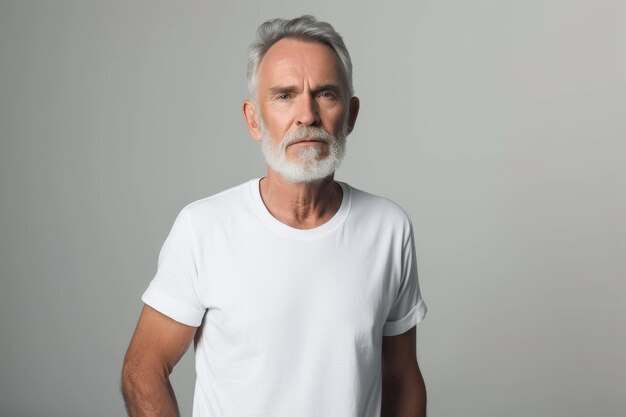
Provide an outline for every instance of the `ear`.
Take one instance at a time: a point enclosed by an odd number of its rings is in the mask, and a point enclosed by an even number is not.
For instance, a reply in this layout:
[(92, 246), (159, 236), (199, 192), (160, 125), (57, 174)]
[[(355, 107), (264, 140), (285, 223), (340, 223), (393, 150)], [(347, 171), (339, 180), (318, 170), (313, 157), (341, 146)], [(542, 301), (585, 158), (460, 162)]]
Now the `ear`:
[(257, 113), (257, 109), (255, 104), (250, 99), (246, 99), (243, 103), (242, 110), (245, 121), (250, 134), (254, 140), (259, 141), (261, 140), (261, 135), (260, 126), (257, 121), (257, 117), (260, 117), (260, 113)]
[(358, 97), (354, 96), (350, 98), (349, 106), (348, 123), (348, 134), (351, 133), (355, 125), (357, 117), (359, 112), (360, 106), (360, 102)]

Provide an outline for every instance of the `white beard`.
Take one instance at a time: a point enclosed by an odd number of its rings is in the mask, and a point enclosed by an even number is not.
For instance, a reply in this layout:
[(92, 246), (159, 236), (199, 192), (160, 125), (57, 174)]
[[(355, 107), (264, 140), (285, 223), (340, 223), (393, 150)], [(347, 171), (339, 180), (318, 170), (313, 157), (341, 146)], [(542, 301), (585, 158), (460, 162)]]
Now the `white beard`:
[[(343, 124), (341, 131), (335, 136), (330, 135), (326, 130), (321, 127), (303, 126), (286, 134), (278, 144), (270, 135), (261, 120), (259, 120), (260, 130), (262, 137), (261, 143), (264, 156), (267, 164), (287, 181), (293, 183), (307, 183), (317, 181), (327, 177), (334, 173), (339, 166), (345, 154), (345, 148), (347, 133), (347, 123)], [(286, 148), (290, 144), (304, 139), (313, 139), (323, 141), (328, 145), (305, 145), (293, 159), (288, 158)], [(324, 147), (328, 147), (328, 155), (323, 156)]]

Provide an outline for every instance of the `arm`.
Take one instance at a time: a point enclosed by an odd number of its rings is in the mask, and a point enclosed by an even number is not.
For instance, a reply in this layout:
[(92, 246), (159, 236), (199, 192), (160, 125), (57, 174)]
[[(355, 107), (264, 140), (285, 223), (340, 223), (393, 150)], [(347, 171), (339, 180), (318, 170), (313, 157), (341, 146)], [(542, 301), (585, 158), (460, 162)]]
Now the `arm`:
[(178, 407), (174, 393), (169, 380), (169, 376), (174, 366), (187, 350), (194, 336), (196, 328), (179, 323), (145, 304), (124, 360), (122, 375), (122, 391), (129, 416), (134, 417), (170, 417), (179, 416)]
[(426, 391), (424, 381), (418, 366), (416, 356), (416, 326), (401, 335), (383, 337), (382, 348), (382, 404), (381, 417), (426, 417)]

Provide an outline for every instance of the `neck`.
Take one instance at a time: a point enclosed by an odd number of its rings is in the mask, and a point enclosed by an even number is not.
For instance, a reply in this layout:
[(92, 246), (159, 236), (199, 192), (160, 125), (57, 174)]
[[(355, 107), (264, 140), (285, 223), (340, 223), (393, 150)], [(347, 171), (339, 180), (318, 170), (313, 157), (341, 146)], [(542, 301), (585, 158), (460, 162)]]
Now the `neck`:
[(300, 229), (309, 229), (322, 225), (332, 218), (341, 206), (342, 192), (340, 185), (334, 180), (332, 175), (318, 181), (307, 183), (290, 183), (284, 180), (279, 174), (268, 168), (268, 175), (260, 180), (260, 191), (262, 200), (270, 213), (280, 221), (292, 227)]

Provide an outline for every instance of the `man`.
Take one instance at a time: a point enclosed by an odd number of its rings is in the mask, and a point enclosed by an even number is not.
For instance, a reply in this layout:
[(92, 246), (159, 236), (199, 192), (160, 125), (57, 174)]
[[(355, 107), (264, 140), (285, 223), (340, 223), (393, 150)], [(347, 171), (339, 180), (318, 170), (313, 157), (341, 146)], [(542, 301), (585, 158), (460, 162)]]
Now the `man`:
[(251, 98), (243, 102), (243, 114), (252, 138), (260, 142), (267, 162), (267, 175), (188, 205), (178, 215), (160, 253), (157, 273), (142, 298), (145, 304), (124, 361), (122, 388), (130, 416), (178, 416), (177, 404), (168, 376), (194, 339), (197, 375), (193, 410), (194, 417), (324, 417), (425, 416), (426, 392), (415, 354), (415, 326), (427, 313), (419, 291), (411, 222), (403, 210), (391, 201), (361, 191), (334, 179), (334, 172), (344, 155), (346, 136), (354, 129), (360, 101), (352, 95), (352, 63), (341, 37), (330, 25), (307, 15), (291, 20), (271, 20), (260, 26), (249, 52), (248, 77)]

